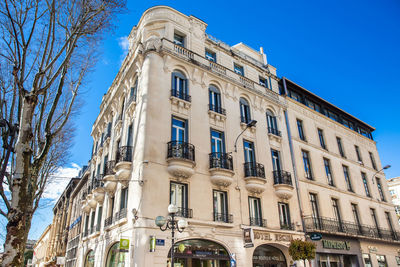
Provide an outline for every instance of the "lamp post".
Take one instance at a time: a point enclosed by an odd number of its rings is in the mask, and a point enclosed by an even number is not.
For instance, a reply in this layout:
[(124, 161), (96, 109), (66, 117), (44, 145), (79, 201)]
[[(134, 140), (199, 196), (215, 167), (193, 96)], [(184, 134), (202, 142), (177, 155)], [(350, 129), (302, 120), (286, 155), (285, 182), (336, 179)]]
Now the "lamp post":
[[(11, 152), (15, 152), (13, 146), (14, 140), (18, 132), (19, 128), (17, 124), (11, 125), (8, 121), (4, 119), (0, 119), (0, 128), (7, 128), (5, 127), (9, 128), (2, 132), (3, 144), (3, 148), (6, 149), (6, 153), (4, 162), (2, 167), (1, 165), (0, 176), (1, 181), (3, 181), (3, 179), (8, 164), (8, 160), (11, 153)], [(10, 140), (7, 139), (10, 137)]]
[(372, 181), (374, 185), (374, 179), (376, 175), (382, 171), (390, 168), (392, 166), (390, 165), (385, 165), (383, 168), (378, 171), (376, 171), (372, 177)]
[(174, 252), (175, 234), (175, 230), (176, 230), (181, 233), (182, 233), (187, 226), (187, 221), (182, 219), (178, 221), (175, 217), (177, 212), (178, 212), (178, 208), (173, 204), (170, 204), (168, 207), (169, 218), (165, 218), (164, 216), (157, 216), (155, 220), (155, 224), (159, 227), (161, 231), (165, 231), (169, 229), (171, 229), (172, 244), (171, 249), (171, 267), (175, 266), (174, 265)]
[(256, 125), (257, 121), (255, 120), (251, 120), (251, 121), (247, 123), (245, 128), (237, 137), (235, 141), (234, 148), (235, 148), (235, 152), (237, 152), (237, 142), (240, 136), (250, 127), (252, 127)]

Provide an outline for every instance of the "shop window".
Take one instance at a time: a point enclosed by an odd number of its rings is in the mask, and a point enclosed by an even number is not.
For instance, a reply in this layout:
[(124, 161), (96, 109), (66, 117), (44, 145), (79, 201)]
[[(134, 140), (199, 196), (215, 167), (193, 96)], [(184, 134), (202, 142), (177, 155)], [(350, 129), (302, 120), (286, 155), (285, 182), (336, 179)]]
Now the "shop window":
[(363, 254), (362, 257), (363, 257), (364, 265), (366, 267), (372, 267), (371, 259), (369, 254)]
[(275, 247), (268, 245), (262, 245), (257, 247), (254, 251), (252, 259), (253, 265), (251, 266), (287, 266), (286, 259), (284, 255), (281, 250)]
[(87, 254), (86, 259), (85, 257), (85, 262), (84, 267), (94, 267), (95, 259), (95, 252), (92, 250), (90, 250)]
[(377, 260), (378, 264), (378, 267), (388, 267), (386, 260), (386, 259), (385, 255), (376, 255)]
[(110, 267), (125, 266), (126, 263), (127, 253), (119, 249), (119, 242), (117, 242), (111, 247), (108, 253), (106, 263), (106, 267)]

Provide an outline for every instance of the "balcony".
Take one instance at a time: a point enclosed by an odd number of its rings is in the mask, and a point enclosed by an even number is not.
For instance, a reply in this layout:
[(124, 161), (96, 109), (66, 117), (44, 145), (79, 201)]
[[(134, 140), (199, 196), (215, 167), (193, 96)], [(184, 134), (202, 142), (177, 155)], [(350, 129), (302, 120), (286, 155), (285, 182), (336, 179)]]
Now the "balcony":
[(234, 175), (233, 168), (232, 155), (227, 153), (214, 152), (209, 154), (210, 173), (211, 173), (210, 179), (213, 184), (219, 186), (223, 186), (225, 187), (230, 185), (233, 181), (233, 173)]
[(191, 96), (184, 92), (178, 90), (172, 89), (171, 92), (171, 97), (173, 97), (183, 100), (187, 102), (191, 102)]
[(209, 108), (208, 112), (211, 124), (214, 125), (222, 127), (224, 126), (224, 123), (226, 119), (226, 110), (220, 106), (209, 104), (208, 107)]
[(93, 191), (92, 189), (93, 198), (100, 204), (102, 204), (104, 200), (105, 192), (104, 184), (103, 179), (103, 174), (100, 174), (95, 177), (97, 178), (92, 181)]
[(167, 160), (168, 164), (167, 171), (172, 175), (177, 178), (181, 178), (186, 179), (190, 177), (194, 174), (195, 160), (195, 148), (192, 144), (180, 141), (171, 141), (167, 143)]
[(113, 221), (113, 217), (111, 216), (107, 218), (106, 218), (104, 222), (104, 226), (105, 228), (111, 225), (112, 225)]
[(215, 212), (213, 213), (214, 221), (229, 223), (233, 223), (233, 216), (232, 214), (222, 213), (217, 213)]
[(351, 222), (341, 221), (331, 218), (306, 216), (308, 217), (304, 217), (306, 230), (309, 232), (327, 232), (341, 235), (345, 235), (360, 236), (369, 238), (380, 239), (391, 241), (396, 241), (400, 242), (400, 232), (390, 231), (392, 230), (381, 228), (377, 228), (373, 226), (364, 225)]
[(125, 186), (127, 185), (130, 179), (132, 163), (132, 157), (133, 151), (132, 146), (122, 146), (124, 147), (119, 147), (117, 152), (115, 170), (115, 177), (117, 181), (121, 183)]
[(82, 200), (81, 204), (82, 208), (82, 211), (85, 213), (89, 213), (91, 209), (91, 207), (89, 205), (88, 200), (84, 199), (86, 200)]
[(192, 218), (193, 216), (193, 210), (188, 208), (178, 207), (178, 210), (176, 214), (177, 217)]
[(265, 175), (264, 165), (254, 162), (247, 162), (245, 163), (244, 164), (244, 171), (246, 184), (246, 188), (249, 192), (256, 193), (262, 193), (265, 189), (266, 180)]
[(115, 192), (117, 183), (115, 176), (115, 172), (114, 170), (116, 163), (116, 161), (112, 160), (113, 161), (109, 161), (105, 164), (104, 171), (104, 179), (103, 177), (104, 184), (104, 188), (107, 193), (108, 194), (112, 196)]
[(278, 171), (273, 171), (274, 184), (275, 194), (280, 198), (285, 199), (289, 199), (292, 197), (293, 193), (293, 188), (294, 190), (292, 183), (291, 174), (288, 172), (281, 170), (276, 170)]
[(114, 218), (113, 222), (116, 222), (127, 217), (127, 210), (126, 208), (122, 208), (120, 211), (116, 212)]
[(277, 130), (276, 128), (268, 127), (268, 133), (276, 136), (281, 137), (281, 131)]
[(287, 223), (281, 222), (280, 225), (280, 229), (285, 230), (290, 230), (294, 231), (295, 230), (295, 226), (294, 223)]
[(254, 226), (267, 227), (267, 221), (265, 219), (254, 217), (250, 217), (250, 226)]
[(209, 104), (209, 111), (210, 111), (221, 114), (221, 115), (226, 116), (226, 110), (223, 108), (219, 106), (215, 105)]

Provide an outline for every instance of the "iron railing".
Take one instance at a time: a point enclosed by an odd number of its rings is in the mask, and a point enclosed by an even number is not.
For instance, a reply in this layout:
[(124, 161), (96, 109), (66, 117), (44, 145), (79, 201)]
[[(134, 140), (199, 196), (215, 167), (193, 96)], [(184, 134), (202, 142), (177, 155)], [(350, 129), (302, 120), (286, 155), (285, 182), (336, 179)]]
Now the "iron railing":
[(268, 133), (270, 133), (277, 136), (281, 136), (281, 131), (280, 131), (277, 129), (272, 127), (268, 127)]
[(98, 174), (92, 181), (92, 189), (98, 188), (99, 187), (103, 187), (104, 183), (102, 180), (103, 180), (103, 174)]
[(105, 177), (107, 175), (111, 175), (115, 174), (114, 168), (116, 163), (116, 161), (114, 160), (110, 161), (109, 161), (105, 164), (104, 169), (104, 173)]
[(379, 228), (372, 226), (359, 224), (351, 222), (343, 221), (339, 221), (333, 218), (317, 217), (308, 216), (304, 218), (307, 231), (324, 231), (334, 233), (342, 233), (357, 236), (361, 236), (373, 238), (378, 238), (388, 240), (400, 241), (400, 233), (389, 229)]
[(177, 210), (176, 216), (181, 217), (188, 218), (192, 218), (193, 216), (193, 210), (189, 208), (178, 207), (178, 212)]
[(266, 227), (267, 225), (267, 221), (264, 219), (256, 217), (250, 217), (250, 224), (251, 226), (255, 226)]
[(115, 222), (121, 219), (126, 218), (127, 214), (127, 210), (126, 208), (122, 208), (120, 211), (116, 212), (114, 218), (114, 222)]
[(228, 223), (233, 223), (233, 216), (232, 214), (224, 213), (217, 213), (215, 212), (213, 213), (214, 221), (216, 221)]
[(113, 217), (111, 216), (107, 218), (106, 218), (104, 222), (104, 227), (106, 227), (110, 226), (113, 222)]
[(295, 230), (295, 226), (294, 223), (288, 223), (280, 222), (280, 229), (285, 230)]
[(245, 177), (257, 177), (266, 179), (265, 178), (265, 174), (264, 165), (259, 163), (253, 162), (247, 162), (245, 163), (244, 164), (244, 171)]
[(209, 159), (210, 169), (215, 168), (219, 168), (224, 169), (233, 170), (233, 164), (232, 155), (228, 153), (214, 152), (213, 152), (209, 154)]
[(224, 115), (226, 115), (226, 110), (218, 105), (209, 104), (209, 110)]
[(289, 172), (281, 170), (275, 170), (277, 171), (273, 171), (274, 184), (283, 184), (292, 185), (292, 182), (291, 175)]
[(180, 99), (184, 100), (188, 102), (191, 102), (191, 96), (184, 92), (174, 89), (172, 89), (171, 92), (171, 96), (176, 97)]
[(241, 116), (241, 121), (242, 123), (246, 123), (246, 124), (250, 122), (251, 120), (251, 118), (246, 116)]
[(167, 143), (168, 147), (167, 158), (180, 158), (195, 161), (195, 148), (192, 144), (180, 141), (171, 141)]
[(116, 160), (117, 164), (119, 162), (132, 162), (132, 146), (122, 146), (124, 147), (119, 147), (117, 153)]

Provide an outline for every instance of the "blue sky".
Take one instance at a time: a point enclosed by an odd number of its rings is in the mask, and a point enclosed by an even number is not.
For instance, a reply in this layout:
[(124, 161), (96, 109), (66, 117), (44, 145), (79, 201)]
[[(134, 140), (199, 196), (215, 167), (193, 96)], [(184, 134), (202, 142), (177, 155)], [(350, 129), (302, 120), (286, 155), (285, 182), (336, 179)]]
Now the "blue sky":
[[(382, 164), (393, 165), (386, 173), (388, 178), (400, 176), (400, 120), (398, 92), (400, 80), (400, 2), (396, 0), (374, 1), (368, 0), (338, 1), (248, 1), (244, 2), (204, 1), (190, 4), (186, 1), (128, 1), (129, 11), (119, 16), (114, 34), (108, 34), (101, 48), (101, 54), (95, 70), (81, 92), (81, 99), (85, 102), (76, 120), (77, 129), (69, 169), (76, 168), (71, 164), (85, 165), (89, 161), (92, 146), (91, 127), (98, 114), (101, 100), (117, 73), (123, 58), (123, 45), (120, 39), (129, 34), (132, 27), (137, 24), (141, 15), (146, 9), (155, 5), (168, 5), (187, 15), (193, 15), (205, 21), (208, 25), (206, 32), (230, 45), (242, 42), (257, 50), (262, 46), (270, 64), (277, 67), (278, 77), (285, 76), (358, 118), (375, 127), (374, 138), (377, 142)], [(37, 239), (52, 219), (51, 208), (47, 207), (40, 210), (33, 220), (30, 238)]]

